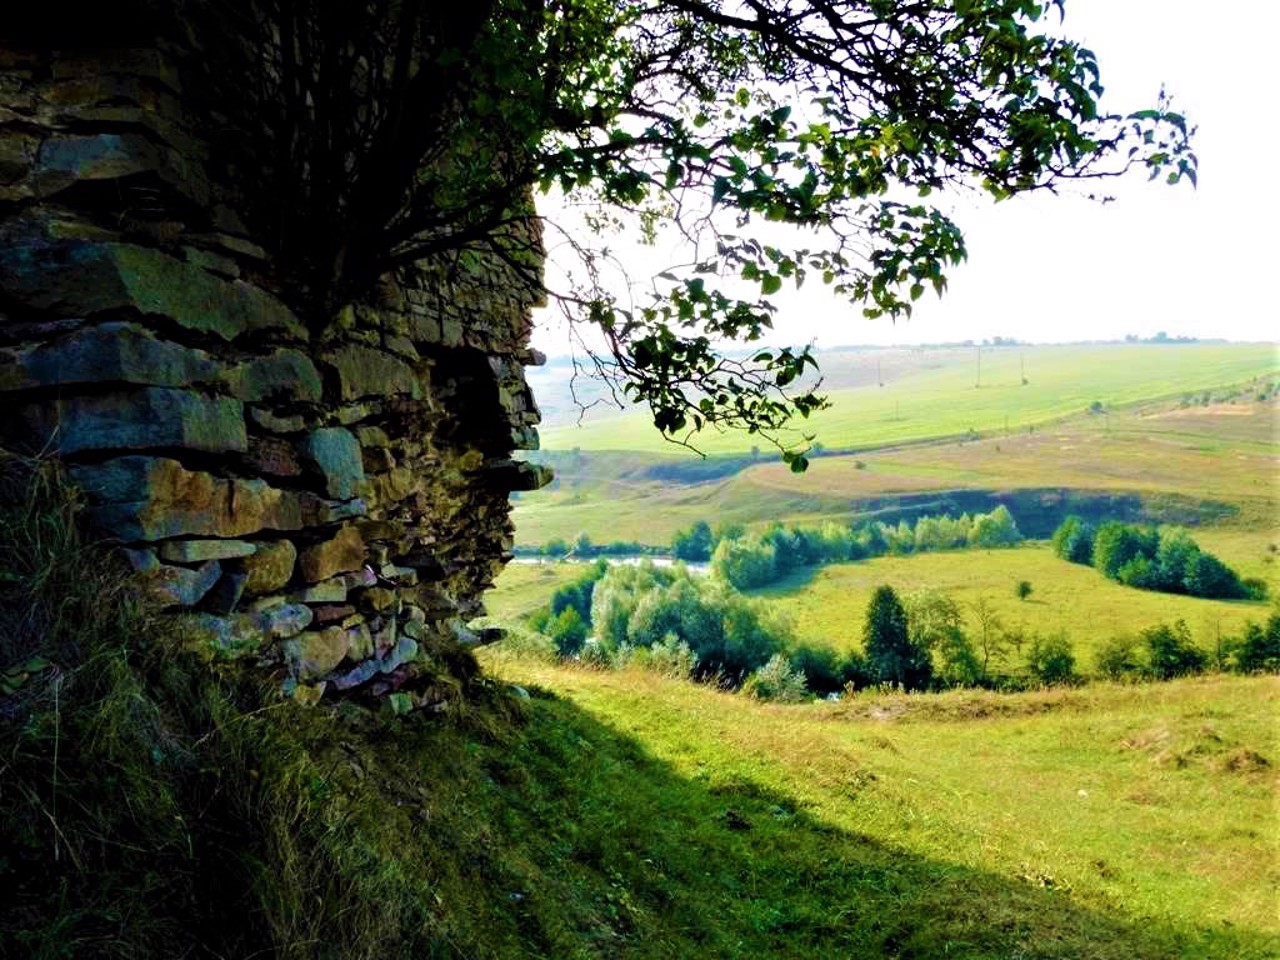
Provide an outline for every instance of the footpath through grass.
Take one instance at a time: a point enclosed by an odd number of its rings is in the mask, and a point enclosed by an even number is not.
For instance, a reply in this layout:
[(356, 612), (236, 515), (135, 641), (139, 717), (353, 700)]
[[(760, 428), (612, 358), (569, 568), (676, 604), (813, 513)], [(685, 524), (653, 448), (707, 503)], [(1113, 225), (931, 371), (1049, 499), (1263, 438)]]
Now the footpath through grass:
[[(600, 672), (503, 658), (500, 651), (487, 657), (489, 666), (511, 681), (540, 684), (556, 693), (554, 701), (535, 700), (537, 711), (555, 715), (568, 708), (595, 728), (565, 760), (581, 815), (557, 831), (571, 864), (578, 863), (593, 824), (606, 819), (626, 908), (662, 901), (666, 920), (643, 946), (634, 940), (619, 956), (1188, 957), (1262, 960), (1280, 951), (1275, 904), (1275, 714), (1280, 687), (1275, 679), (1217, 677), (1131, 688), (1102, 685), (1079, 690), (1004, 696), (982, 693), (854, 698), (844, 703), (778, 707), (651, 674)], [(647, 878), (642, 890), (622, 879), (629, 870)]]

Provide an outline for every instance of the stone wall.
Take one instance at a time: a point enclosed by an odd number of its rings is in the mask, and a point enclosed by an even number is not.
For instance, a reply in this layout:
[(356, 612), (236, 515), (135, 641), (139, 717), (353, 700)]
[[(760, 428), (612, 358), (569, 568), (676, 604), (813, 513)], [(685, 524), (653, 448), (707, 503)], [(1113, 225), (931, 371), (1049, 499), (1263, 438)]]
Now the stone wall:
[(121, 548), (156, 596), (183, 618), (185, 636), (214, 657), (253, 658), (298, 697), (398, 693), (396, 707), (430, 705), (439, 658), (484, 639), (466, 628), (512, 545), (507, 494), (546, 482), (543, 470), (512, 458), (512, 449), (536, 446), (537, 411), (523, 378), (523, 366), (540, 360), (527, 346), (531, 298), (500, 263), (477, 259), (421, 264), (383, 282), (376, 302), (349, 305), (319, 327), (296, 316), (273, 291), (269, 258), (238, 220), (232, 195), (210, 179), (203, 142), (182, 113), (180, 77), (155, 50), (124, 51), (89, 58), (0, 51), (0, 445), (13, 453), (58, 455), (84, 492), (92, 525)]

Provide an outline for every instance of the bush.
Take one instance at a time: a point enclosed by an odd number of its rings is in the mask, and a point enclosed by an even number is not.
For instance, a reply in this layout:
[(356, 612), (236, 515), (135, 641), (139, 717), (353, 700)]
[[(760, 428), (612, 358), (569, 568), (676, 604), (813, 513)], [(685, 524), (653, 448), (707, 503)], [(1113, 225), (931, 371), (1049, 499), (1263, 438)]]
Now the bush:
[(1033, 640), (1028, 651), (1027, 658), (1028, 669), (1032, 677), (1042, 685), (1050, 686), (1075, 682), (1075, 659), (1071, 644), (1066, 634), (1060, 632), (1046, 637), (1037, 636)]
[(819, 694), (838, 692), (843, 689), (846, 682), (842, 674), (841, 665), (838, 655), (832, 648), (802, 644), (791, 649), (788, 655), (792, 668), (803, 675), (808, 689)]
[(561, 656), (570, 657), (578, 655), (589, 635), (589, 629), (575, 607), (566, 607), (559, 615), (552, 619), (547, 628), (546, 633), (554, 643), (557, 651)]
[(1234, 665), (1237, 670), (1248, 673), (1261, 672), (1280, 672), (1280, 612), (1270, 615), (1265, 628), (1252, 622), (1247, 623), (1234, 656)]
[(1025, 600), (1029, 598), (1033, 592), (1033, 587), (1029, 580), (1023, 580), (1018, 582), (1015, 588), (1015, 595), (1021, 600)]
[(1207, 666), (1209, 655), (1194, 644), (1185, 621), (1179, 619), (1172, 627), (1162, 624), (1142, 631), (1142, 639), (1146, 646), (1149, 671), (1153, 678), (1163, 680), (1201, 673)]
[(963, 632), (958, 629), (954, 629), (945, 632), (938, 642), (936, 649), (940, 664), (935, 676), (937, 683), (944, 687), (972, 687), (980, 685), (985, 679), (984, 671), (972, 644)]
[(787, 658), (779, 654), (774, 654), (765, 665), (749, 675), (742, 687), (742, 693), (759, 700), (787, 703), (799, 703), (810, 699), (803, 673), (792, 668)]
[(1131, 635), (1117, 635), (1103, 642), (1095, 652), (1095, 672), (1106, 679), (1116, 681), (1141, 678), (1146, 672), (1146, 666), (1143, 660), (1139, 637)]

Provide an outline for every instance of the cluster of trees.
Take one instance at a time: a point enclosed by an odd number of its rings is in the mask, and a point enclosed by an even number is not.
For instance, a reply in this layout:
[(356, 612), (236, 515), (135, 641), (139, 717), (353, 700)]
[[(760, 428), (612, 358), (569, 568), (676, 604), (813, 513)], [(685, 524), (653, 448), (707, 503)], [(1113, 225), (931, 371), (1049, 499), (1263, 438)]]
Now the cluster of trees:
[[(862, 626), (862, 650), (839, 653), (834, 648), (795, 642), (789, 624), (762, 605), (742, 596), (726, 582), (693, 576), (681, 567), (659, 568), (648, 563), (611, 567), (602, 559), (553, 594), (550, 604), (532, 616), (529, 624), (550, 638), (557, 654), (611, 667), (639, 666), (668, 675), (710, 680), (758, 698), (788, 702), (868, 686), (887, 686), (915, 692), (978, 687), (1009, 690), (1083, 682), (1071, 641), (1064, 631), (1041, 635), (1006, 628), (985, 597), (966, 606), (938, 590), (922, 590), (900, 596), (891, 586), (880, 586), (873, 595)], [(1248, 623), (1239, 637), (1222, 638), (1214, 655), (1195, 644), (1184, 621), (1153, 626), (1134, 635), (1111, 638), (1098, 648), (1094, 662), (1095, 675), (1112, 680), (1164, 680), (1201, 673), (1211, 668), (1249, 673), (1280, 671), (1280, 615), (1278, 611), (1263, 625)], [(1025, 666), (1013, 667), (1015, 655)]]
[(851, 527), (831, 522), (818, 527), (773, 525), (759, 534), (720, 538), (711, 552), (711, 572), (739, 589), (754, 589), (773, 583), (800, 567), (826, 563), (851, 561), (888, 554), (905, 554), (974, 546), (988, 548), (1011, 546), (1022, 540), (1013, 516), (1002, 504), (988, 514), (920, 517), (913, 525), (904, 520), (895, 525), (873, 522)]
[(1098, 675), (1113, 680), (1165, 680), (1202, 673), (1211, 668), (1242, 673), (1280, 672), (1280, 613), (1273, 613), (1263, 625), (1248, 621), (1239, 636), (1221, 638), (1215, 651), (1211, 653), (1195, 643), (1184, 620), (1178, 620), (1172, 625), (1160, 624), (1141, 631), (1136, 635), (1122, 635), (1111, 638), (1097, 649), (1094, 666)]
[[(936, 590), (920, 591), (901, 597), (888, 585), (876, 589), (867, 611), (863, 629), (863, 640), (867, 676), (871, 683), (895, 686), (907, 690), (933, 690), (963, 687), (1021, 688), (1030, 683), (1049, 685), (1076, 681), (1075, 657), (1065, 633), (1029, 637), (1018, 630), (1006, 630), (984, 598), (970, 605), (976, 629), (967, 632), (965, 611), (956, 600)], [(1011, 650), (1021, 651), (1026, 647), (1026, 676), (1001, 671)]]
[(572, 557), (578, 559), (592, 559), (600, 557), (609, 557), (659, 555), (663, 552), (662, 548), (633, 541), (616, 540), (603, 543), (594, 543), (588, 534), (582, 532), (571, 542), (561, 538), (554, 538), (541, 545), (521, 545), (514, 548), (513, 553), (518, 556), (539, 556), (554, 559), (562, 559)]
[(1069, 516), (1054, 532), (1051, 543), (1056, 555), (1071, 562), (1093, 566), (1106, 577), (1136, 588), (1215, 599), (1263, 599), (1266, 594), (1266, 584), (1258, 580), (1242, 580), (1237, 573), (1212, 554), (1203, 550), (1183, 531), (1162, 535), (1158, 530), (1112, 521), (1095, 528), (1078, 516)]

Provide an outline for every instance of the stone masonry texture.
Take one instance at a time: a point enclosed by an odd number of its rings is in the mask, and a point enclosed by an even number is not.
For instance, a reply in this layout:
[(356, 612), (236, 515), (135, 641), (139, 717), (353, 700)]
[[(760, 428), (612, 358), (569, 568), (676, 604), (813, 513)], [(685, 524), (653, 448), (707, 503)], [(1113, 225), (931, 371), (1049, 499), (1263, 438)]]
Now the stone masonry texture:
[(482, 594), (511, 555), (510, 493), (546, 483), (546, 470), (512, 457), (515, 448), (535, 446), (538, 414), (522, 371), (539, 357), (527, 348), (533, 296), (500, 262), (471, 257), (463, 268), (425, 261), (382, 279), (375, 302), (352, 303), (324, 321), (296, 316), (271, 281), (271, 262), (234, 213), (235, 198), (209, 171), (207, 146), (184, 114), (178, 73), (155, 51), (106, 51), (96, 55), (0, 50), (0, 453), (60, 457), (85, 496), (86, 516), (103, 539), (120, 547), (151, 593), (174, 613), (177, 635), (211, 659), (244, 659), (277, 680), (282, 691), (309, 702), (346, 695), (371, 700), (402, 692), (418, 707), (438, 707), (436, 678), (456, 648), (481, 642), (467, 624), (483, 612)]

